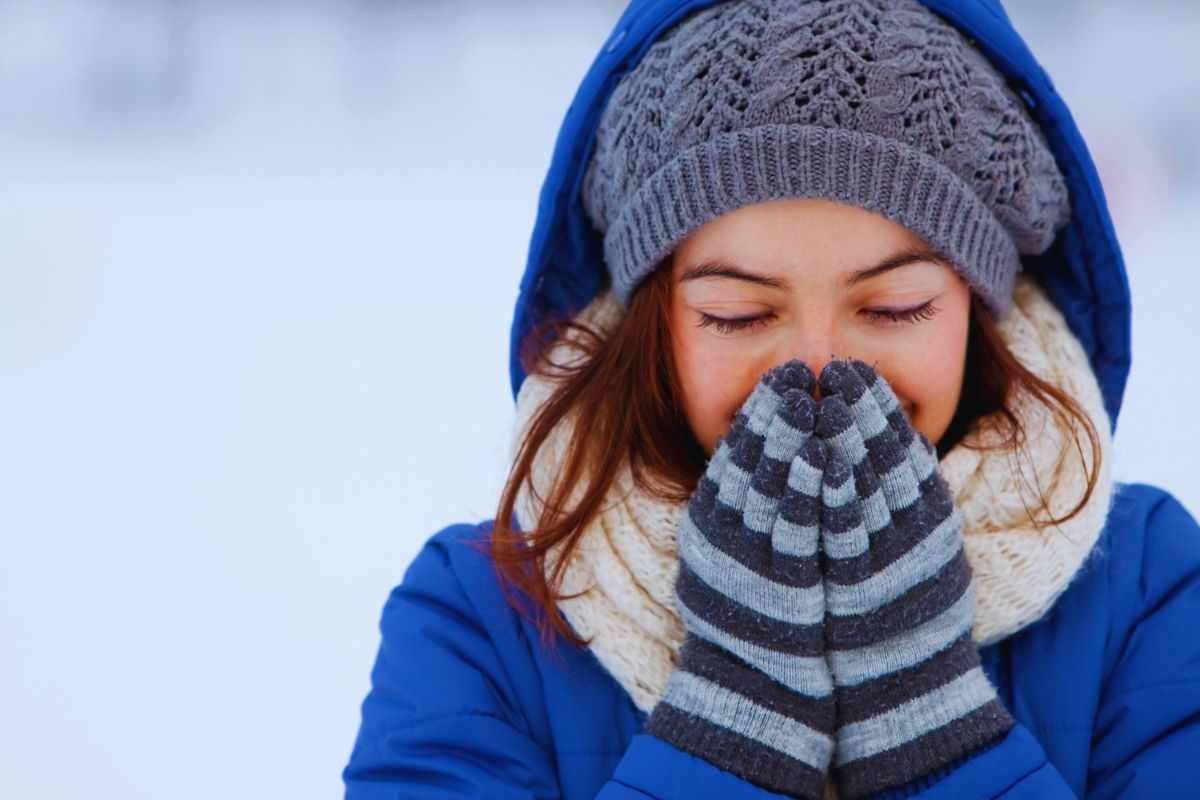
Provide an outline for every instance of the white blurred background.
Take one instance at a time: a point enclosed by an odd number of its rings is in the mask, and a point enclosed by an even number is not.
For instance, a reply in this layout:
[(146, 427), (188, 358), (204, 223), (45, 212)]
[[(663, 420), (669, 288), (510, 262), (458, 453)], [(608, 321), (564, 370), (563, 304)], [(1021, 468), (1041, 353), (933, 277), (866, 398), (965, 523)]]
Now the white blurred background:
[[(624, 5), (608, 0), (0, 0), (0, 698), (0, 798), (325, 798), (338, 796), (378, 640), (377, 622), (384, 600), (425, 538), (448, 523), (491, 518), (506, 467), (512, 406), (506, 365), (510, 315), (552, 143), (575, 88)], [(1069, 103), (1097, 157), (1125, 248), (1135, 301), (1133, 370), (1117, 434), (1117, 477), (1158, 484), (1200, 511), (1200, 428), (1195, 421), (1200, 271), (1194, 266), (1200, 198), (1200, 3), (1159, 0), (1023, 0), (1006, 5)]]

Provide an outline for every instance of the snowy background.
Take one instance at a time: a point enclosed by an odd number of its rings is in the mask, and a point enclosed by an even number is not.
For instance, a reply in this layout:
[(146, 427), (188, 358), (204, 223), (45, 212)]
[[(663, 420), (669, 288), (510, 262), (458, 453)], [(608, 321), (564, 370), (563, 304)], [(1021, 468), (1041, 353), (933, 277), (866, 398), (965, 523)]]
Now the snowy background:
[[(338, 796), (376, 648), (382, 603), (425, 538), (446, 524), (492, 517), (506, 463), (512, 403), (506, 368), (510, 315), (550, 148), (576, 86), (622, 9), (617, 0), (271, 0), (0, 0), (0, 642), (0, 796), (7, 798), (326, 798)], [(1200, 194), (1200, 3), (1020, 0), (1009, 9), (1073, 109), (1101, 167), (1127, 256), (1135, 299), (1134, 366), (1117, 436), (1117, 477), (1160, 484), (1200, 511), (1200, 427), (1194, 422), (1200, 271), (1193, 265)]]

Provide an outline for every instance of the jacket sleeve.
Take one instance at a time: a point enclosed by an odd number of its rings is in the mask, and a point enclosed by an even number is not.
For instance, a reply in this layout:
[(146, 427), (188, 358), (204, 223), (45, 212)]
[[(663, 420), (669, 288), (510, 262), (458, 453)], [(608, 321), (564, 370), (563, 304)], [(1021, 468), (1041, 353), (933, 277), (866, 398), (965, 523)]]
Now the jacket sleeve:
[[(517, 642), (516, 615), (489, 592), (484, 603), (464, 588), (454, 568), (451, 549), (465, 546), (445, 530), (427, 541), (385, 603), (380, 624), (381, 639), (353, 751), (342, 775), (347, 800), (418, 798), (425, 800), (462, 800), (485, 797), (491, 800), (556, 800), (562, 797), (551, 742), (541, 742), (521, 709), (539, 706), (533, 663), (517, 660), (520, 647), (496, 647), (499, 636)], [(648, 735), (635, 734), (614, 775), (598, 792), (603, 800), (677, 800), (701, 798), (728, 800), (779, 800), (784, 797), (747, 782)]]
[(1107, 677), (1094, 733), (1086, 799), (1181, 797), (1180, 791), (1193, 792), (1200, 781), (1200, 616), (1200, 528), (1192, 515), (1171, 494), (1155, 490), (1160, 495), (1147, 514), (1144, 531), (1135, 531), (1138, 548), (1125, 558), (1114, 558), (1110, 565), (1114, 598), (1128, 598), (1115, 625), (1111, 643), (1120, 650)]
[(597, 796), (597, 800), (690, 800), (787, 800), (789, 796), (776, 793), (749, 782), (702, 759), (680, 750), (663, 740), (646, 733), (640, 733), (634, 736), (611, 778)]

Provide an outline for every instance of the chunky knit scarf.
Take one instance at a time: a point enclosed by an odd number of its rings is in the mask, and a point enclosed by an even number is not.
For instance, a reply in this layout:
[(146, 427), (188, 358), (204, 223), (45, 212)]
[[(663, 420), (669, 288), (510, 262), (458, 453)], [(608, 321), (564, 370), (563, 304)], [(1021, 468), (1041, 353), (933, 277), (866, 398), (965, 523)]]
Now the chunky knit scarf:
[[(940, 467), (965, 518), (965, 545), (978, 595), (973, 637), (981, 646), (1001, 640), (1041, 618), (1066, 588), (1094, 546), (1107, 517), (1112, 492), (1110, 425), (1090, 362), (1058, 310), (1034, 281), (1021, 273), (1015, 288), (1013, 309), (999, 327), (1007, 346), (1026, 368), (1065, 391), (1086, 409), (1101, 439), (1101, 466), (1098, 483), (1083, 510), (1065, 524), (1038, 529), (1030, 522), (1030, 511), (1045, 519), (1032, 485), (1045, 495), (1050, 511), (1058, 518), (1075, 507), (1085, 491), (1091, 453), (1086, 434), (1080, 429), (1078, 449), (1069, 431), (1043, 404), (1022, 394), (1012, 402), (1028, 433), (1026, 447), (1017, 454), (1007, 451), (975, 451), (958, 444), (941, 459)], [(590, 651), (646, 713), (663, 694), (685, 632), (673, 598), (677, 570), (676, 524), (687, 503), (668, 503), (635, 488), (627, 465), (617, 479), (600, 515), (581, 536), (559, 587), (563, 594), (587, 593), (559, 604), (561, 612), (579, 636), (592, 639)], [(539, 497), (546, 497), (565, 452), (570, 428), (560, 424), (536, 455), (532, 478)], [(550, 379), (531, 375), (525, 379), (517, 399), (513, 454), (535, 412), (554, 387)], [(602, 293), (576, 317), (609, 332), (622, 313), (610, 291)], [(525, 486), (518, 498), (516, 514), (522, 530), (533, 531), (539, 518), (539, 506)], [(977, 421), (963, 441), (989, 443), (999, 441), (999, 434), (985, 417)], [(555, 362), (571, 361), (577, 353), (567, 336), (555, 344)], [(556, 550), (546, 562), (546, 575), (554, 566)]]

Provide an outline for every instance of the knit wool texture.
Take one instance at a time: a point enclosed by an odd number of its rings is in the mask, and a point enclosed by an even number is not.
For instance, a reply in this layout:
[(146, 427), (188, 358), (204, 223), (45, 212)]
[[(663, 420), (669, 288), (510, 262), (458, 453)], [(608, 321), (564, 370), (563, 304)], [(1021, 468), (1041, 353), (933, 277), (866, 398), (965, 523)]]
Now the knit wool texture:
[(832, 676), (825, 660), (825, 595), (819, 563), (818, 534), (821, 488), (827, 450), (813, 434), (816, 404), (811, 395), (814, 379), (808, 369), (789, 364), (773, 369), (761, 379), (716, 450), (689, 503), (679, 531), (680, 568), (675, 592), (688, 632), (665, 694), (646, 721), (645, 731), (772, 791), (809, 800), (820, 799), (834, 749), (835, 707)]
[[(976, 609), (972, 638), (980, 647), (998, 642), (1042, 618), (1093, 552), (1111, 506), (1113, 488), (1111, 430), (1098, 384), (1085, 352), (1056, 307), (1032, 278), (1017, 276), (1013, 313), (998, 326), (1002, 339), (1023, 366), (1080, 402), (1100, 438), (1100, 469), (1095, 489), (1079, 514), (1057, 526), (1037, 529), (1029, 519), (1029, 510), (1041, 508), (1032, 486), (1045, 493), (1049, 513), (1061, 518), (1082, 499), (1088, 473), (1093, 466), (1082, 430), (1071, 431), (1043, 404), (1023, 393), (1012, 402), (1027, 432), (1027, 446), (1017, 453), (986, 448), (1001, 443), (1004, 433), (989, 417), (978, 419), (964, 439), (941, 459), (939, 468), (964, 519), (965, 552), (971, 567)], [(668, 502), (635, 486), (626, 464), (618, 475), (600, 513), (582, 534), (557, 588), (562, 594), (579, 596), (559, 601), (559, 609), (577, 634), (591, 640), (590, 651), (643, 712), (649, 712), (659, 701), (678, 662), (686, 630), (676, 606), (674, 587), (679, 568), (677, 530), (687, 504)], [(521, 530), (535, 530), (542, 511), (536, 497), (547, 497), (566, 457), (575, 422), (569, 419), (553, 431), (535, 456), (532, 478), (536, 493), (523, 486), (517, 498), (516, 513)], [(514, 455), (535, 415), (554, 389), (554, 379), (531, 373), (518, 394), (512, 444)], [(617, 325), (624, 311), (611, 291), (602, 292), (574, 318), (605, 334)], [(571, 363), (583, 353), (572, 346), (578, 333), (568, 332), (550, 350), (554, 363)], [(545, 575), (550, 578), (561, 555), (553, 549), (546, 560)], [(1084, 460), (1081, 464), (1073, 442), (1080, 435)], [(832, 779), (826, 785), (826, 798), (838, 797)]]
[(954, 266), (1001, 320), (1007, 313), (1021, 255), (1044, 253), (1070, 215), (1065, 183), (1039, 129), (1005, 81), (956, 29), (915, 0), (732, 0), (692, 14), (660, 36), (614, 90), (598, 124), (594, 151), (581, 187), (583, 208), (603, 238), (604, 259), (617, 300), (626, 307), (634, 290), (690, 232), (722, 214), (753, 203), (785, 198), (823, 198), (871, 210), (913, 231)]
[(821, 373), (822, 400), (816, 422), (817, 438), (830, 446), (829, 465), (824, 475), (820, 532), (827, 611), (825, 633), (836, 696), (838, 718), (835, 774), (844, 797), (859, 798), (887, 791), (904, 797), (913, 783), (941, 771), (1002, 738), (1014, 723), (983, 670), (977, 646), (971, 637), (976, 600), (964, 545), (962, 518), (939, 471), (935, 447), (910, 425), (891, 386), (862, 361), (833, 361)]

